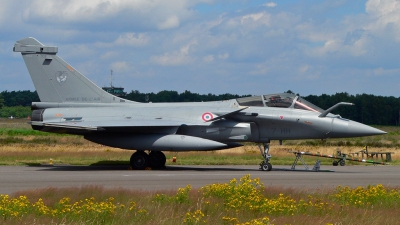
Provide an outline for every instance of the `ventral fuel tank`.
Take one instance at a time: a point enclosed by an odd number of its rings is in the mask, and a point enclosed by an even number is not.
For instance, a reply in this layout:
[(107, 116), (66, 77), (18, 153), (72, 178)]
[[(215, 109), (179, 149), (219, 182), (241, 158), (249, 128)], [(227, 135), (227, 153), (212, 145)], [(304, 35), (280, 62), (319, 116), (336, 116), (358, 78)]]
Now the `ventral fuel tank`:
[(85, 139), (97, 143), (109, 146), (121, 148), (126, 149), (141, 150), (164, 151), (188, 151), (193, 150), (197, 151), (204, 150), (217, 150), (222, 149), (242, 146), (241, 144), (233, 142), (227, 143), (223, 143), (205, 139), (191, 136), (174, 134), (156, 134), (134, 135), (128, 135), (118, 134), (112, 135), (108, 134), (106, 135), (101, 135), (97, 134), (95, 135), (85, 135)]

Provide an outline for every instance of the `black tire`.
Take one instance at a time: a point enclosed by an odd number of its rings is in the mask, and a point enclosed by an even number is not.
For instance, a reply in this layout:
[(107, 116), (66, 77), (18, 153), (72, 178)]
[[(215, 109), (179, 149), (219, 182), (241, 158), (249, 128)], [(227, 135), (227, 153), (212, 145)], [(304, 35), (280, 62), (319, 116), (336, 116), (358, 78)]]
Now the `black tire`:
[(270, 163), (266, 163), (264, 162), (262, 163), (261, 164), (261, 170), (266, 171), (271, 171), (272, 169), (272, 165)]
[(338, 166), (338, 162), (337, 161), (333, 161), (332, 165), (334, 166)]
[(267, 162), (268, 166), (268, 170), (266, 171), (271, 171), (272, 169), (272, 164), (268, 163)]
[(142, 151), (138, 151), (134, 153), (133, 153), (130, 159), (130, 164), (132, 168), (132, 169), (137, 170), (143, 170), (148, 166), (149, 162), (149, 155)]
[(162, 168), (164, 168), (166, 163), (166, 158), (163, 152), (159, 151), (151, 151), (149, 155), (149, 165), (153, 168), (157, 169)]
[(342, 160), (339, 162), (340, 166), (345, 166), (345, 162), (346, 161)]

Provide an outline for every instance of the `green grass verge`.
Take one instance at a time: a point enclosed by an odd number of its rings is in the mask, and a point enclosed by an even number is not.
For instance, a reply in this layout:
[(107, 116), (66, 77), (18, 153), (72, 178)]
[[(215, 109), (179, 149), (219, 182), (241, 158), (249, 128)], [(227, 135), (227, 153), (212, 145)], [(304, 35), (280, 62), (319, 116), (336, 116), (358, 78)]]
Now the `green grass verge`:
[[(129, 160), (130, 154), (119, 154), (107, 156), (96, 154), (92, 154), (86, 153), (81, 155), (77, 154), (64, 153), (50, 153), (42, 156), (32, 156), (16, 155), (0, 156), (0, 165), (23, 165), (46, 164), (57, 164), (80, 165), (98, 166), (103, 165), (125, 165), (129, 168)], [(184, 156), (181, 155), (176, 158), (176, 162), (173, 162), (172, 155), (168, 156), (166, 166), (181, 165), (258, 165), (262, 160), (261, 156), (252, 156), (237, 154), (239, 155), (208, 155), (204, 154), (197, 156), (190, 155)], [(307, 156), (303, 158), (305, 162), (309, 167), (314, 165), (318, 159), (322, 165), (332, 165), (333, 160), (328, 158), (308, 157)], [(292, 165), (295, 159), (295, 156), (291, 157), (273, 157), (271, 163), (274, 165)], [(365, 163), (346, 161), (346, 165), (373, 165), (370, 163)], [(396, 160), (390, 163), (390, 165), (400, 165), (400, 162)], [(300, 161), (296, 164), (300, 167), (302, 167), (302, 163)]]

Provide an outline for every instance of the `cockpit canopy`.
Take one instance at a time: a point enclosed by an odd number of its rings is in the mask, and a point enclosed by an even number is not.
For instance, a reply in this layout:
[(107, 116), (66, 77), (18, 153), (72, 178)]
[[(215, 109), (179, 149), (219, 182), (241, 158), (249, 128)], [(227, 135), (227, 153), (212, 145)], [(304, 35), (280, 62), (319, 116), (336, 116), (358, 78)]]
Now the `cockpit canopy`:
[(287, 108), (292, 108), (305, 110), (322, 113), (322, 112), (326, 111), (320, 108), (300, 97), (293, 94), (287, 93), (282, 93), (278, 94), (271, 94), (267, 95), (255, 96), (240, 98), (236, 99), (240, 106), (249, 106), (264, 107)]

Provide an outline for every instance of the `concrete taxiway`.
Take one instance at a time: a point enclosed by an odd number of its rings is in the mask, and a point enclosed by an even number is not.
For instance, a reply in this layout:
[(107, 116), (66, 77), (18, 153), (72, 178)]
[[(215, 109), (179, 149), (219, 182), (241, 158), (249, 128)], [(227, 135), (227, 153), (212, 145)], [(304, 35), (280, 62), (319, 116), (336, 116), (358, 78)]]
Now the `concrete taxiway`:
[(208, 184), (227, 182), (233, 178), (239, 178), (249, 173), (254, 178), (259, 177), (266, 186), (274, 186), (286, 188), (330, 189), (334, 188), (338, 185), (354, 187), (381, 184), (388, 186), (400, 186), (400, 166), (339, 166), (335, 167), (331, 166), (322, 166), (321, 170), (331, 170), (334, 172), (319, 172), (299, 170), (295, 171), (290, 171), (290, 166), (284, 166), (274, 165), (274, 170), (267, 172), (258, 170), (258, 165), (242, 166), (228, 165), (230, 166), (169, 166), (164, 170), (150, 170), (138, 171), (128, 170), (126, 166), (92, 166), (45, 165), (41, 166), (0, 166), (0, 194), (8, 194), (22, 190), (52, 187), (62, 188), (67, 187), (79, 187), (89, 185), (93, 185), (102, 186), (106, 188), (122, 188), (140, 190), (175, 190), (180, 187), (184, 187), (189, 184), (194, 188), (198, 188)]

